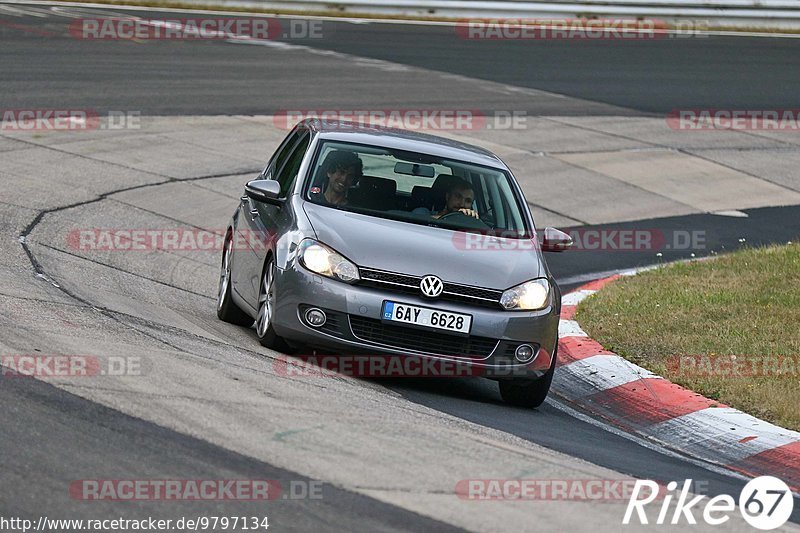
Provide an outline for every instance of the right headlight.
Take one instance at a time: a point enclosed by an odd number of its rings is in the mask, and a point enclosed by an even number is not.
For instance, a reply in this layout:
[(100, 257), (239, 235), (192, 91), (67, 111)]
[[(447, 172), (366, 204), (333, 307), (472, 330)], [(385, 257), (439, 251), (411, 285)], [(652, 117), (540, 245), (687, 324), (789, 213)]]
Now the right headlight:
[(302, 265), (309, 270), (318, 274), (347, 283), (351, 283), (360, 279), (359, 272), (356, 265), (337, 252), (325, 245), (313, 239), (305, 239), (300, 243), (299, 258)]
[(500, 302), (503, 307), (508, 310), (539, 310), (544, 308), (549, 304), (550, 284), (546, 278), (538, 278), (521, 284), (504, 291), (501, 297)]

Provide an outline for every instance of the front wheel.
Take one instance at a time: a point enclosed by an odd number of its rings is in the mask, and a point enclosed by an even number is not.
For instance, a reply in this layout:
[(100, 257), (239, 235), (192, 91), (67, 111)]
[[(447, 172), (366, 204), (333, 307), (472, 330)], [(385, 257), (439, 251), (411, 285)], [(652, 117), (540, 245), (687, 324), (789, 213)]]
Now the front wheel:
[(504, 380), (499, 382), (499, 386), (501, 397), (505, 402), (516, 406), (530, 408), (537, 408), (544, 402), (549, 392), (554, 374), (557, 351), (557, 346), (553, 354), (553, 359), (550, 367), (545, 375), (535, 380)]
[(225, 242), (223, 253), (220, 275), (218, 292), (217, 313), (219, 319), (234, 324), (244, 326), (249, 326), (253, 324), (253, 319), (240, 309), (232, 299), (231, 294), (231, 264), (233, 248), (233, 239), (229, 236)]
[(279, 351), (287, 352), (290, 348), (286, 342), (279, 336), (275, 332), (273, 326), (274, 314), (276, 305), (275, 294), (275, 288), (276, 268), (274, 260), (270, 257), (265, 265), (259, 292), (258, 305), (258, 312), (256, 320), (256, 332), (262, 346)]

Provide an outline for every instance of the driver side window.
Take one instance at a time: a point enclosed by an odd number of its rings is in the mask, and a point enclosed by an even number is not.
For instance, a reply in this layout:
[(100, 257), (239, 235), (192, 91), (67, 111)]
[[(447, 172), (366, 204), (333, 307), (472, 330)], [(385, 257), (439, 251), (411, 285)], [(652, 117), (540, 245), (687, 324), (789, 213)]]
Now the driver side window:
[(275, 179), (276, 171), (284, 165), (292, 149), (303, 132), (299, 127), (295, 127), (284, 139), (269, 161), (265, 169), (262, 174), (262, 179)]
[(273, 175), (273, 179), (277, 180), (280, 184), (280, 196), (285, 197), (289, 192), (296, 179), (304, 156), (310, 144), (310, 134), (305, 133), (291, 148), (282, 166), (276, 166), (277, 172)]

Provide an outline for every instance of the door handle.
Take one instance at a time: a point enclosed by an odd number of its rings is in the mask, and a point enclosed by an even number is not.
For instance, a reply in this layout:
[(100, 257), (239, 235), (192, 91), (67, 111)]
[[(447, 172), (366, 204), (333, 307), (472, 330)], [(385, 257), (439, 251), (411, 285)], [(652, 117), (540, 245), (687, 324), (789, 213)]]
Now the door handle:
[(249, 212), (252, 217), (254, 217), (258, 215), (258, 211), (250, 197), (245, 194), (245, 195), (241, 196), (240, 200), (244, 203), (248, 203), (249, 207)]

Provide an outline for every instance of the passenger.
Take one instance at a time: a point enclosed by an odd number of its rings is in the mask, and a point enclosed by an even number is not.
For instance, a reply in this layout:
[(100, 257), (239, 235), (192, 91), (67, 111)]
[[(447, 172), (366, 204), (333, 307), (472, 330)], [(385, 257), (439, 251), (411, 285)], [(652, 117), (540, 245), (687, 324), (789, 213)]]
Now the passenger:
[(458, 178), (450, 187), (445, 196), (445, 205), (443, 209), (437, 213), (433, 214), (428, 208), (421, 207), (414, 209), (411, 213), (420, 214), (428, 214), (433, 218), (438, 219), (448, 214), (456, 212), (460, 212), (468, 216), (479, 218), (479, 214), (471, 208), (475, 197), (473, 189), (470, 183), (465, 180)]
[(322, 169), (326, 178), (320, 191), (320, 187), (312, 187), (310, 194), (315, 200), (335, 206), (345, 206), (348, 202), (348, 193), (351, 187), (356, 184), (363, 174), (363, 161), (352, 151), (336, 150), (327, 155), (322, 165)]

